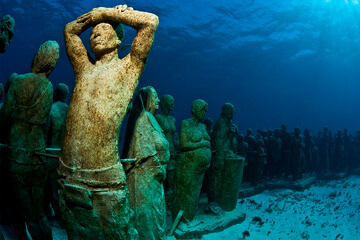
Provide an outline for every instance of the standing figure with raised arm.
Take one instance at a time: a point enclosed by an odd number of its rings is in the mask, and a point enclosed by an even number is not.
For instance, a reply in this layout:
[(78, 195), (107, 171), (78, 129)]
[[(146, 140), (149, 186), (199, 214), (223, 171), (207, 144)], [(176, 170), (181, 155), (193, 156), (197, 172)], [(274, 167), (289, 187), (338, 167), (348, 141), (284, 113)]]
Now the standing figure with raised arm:
[[(132, 223), (132, 211), (129, 204), (125, 173), (119, 157), (118, 148), (119, 131), (128, 107), (145, 67), (148, 56), (153, 44), (155, 32), (158, 25), (158, 17), (153, 14), (134, 10), (124, 5), (111, 8), (96, 8), (66, 25), (64, 32), (67, 53), (75, 73), (75, 83), (68, 111), (65, 134), (59, 161), (60, 187), (60, 204), (65, 226), (70, 239), (137, 239), (137, 233)], [(123, 33), (117, 34), (115, 29), (119, 29), (119, 23), (125, 24), (137, 30), (137, 35), (133, 41), (130, 53), (121, 60), (118, 56), (118, 48), (121, 42)], [(92, 26), (90, 40), (91, 49), (95, 54), (95, 59), (91, 58), (80, 38), (80, 34)]]

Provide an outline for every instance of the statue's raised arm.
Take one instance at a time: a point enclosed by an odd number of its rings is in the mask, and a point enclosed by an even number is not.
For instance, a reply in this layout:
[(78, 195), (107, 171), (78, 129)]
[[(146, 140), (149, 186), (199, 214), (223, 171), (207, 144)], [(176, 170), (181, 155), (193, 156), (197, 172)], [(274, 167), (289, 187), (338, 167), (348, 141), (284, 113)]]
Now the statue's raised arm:
[[(91, 64), (93, 61), (84, 46), (79, 36), (83, 32), (87, 29), (94, 26), (94, 30), (90, 39), (91, 47), (96, 56), (96, 60), (99, 60), (110, 51), (99, 51), (96, 46), (100, 45), (106, 41), (96, 40), (96, 39), (100, 34), (95, 31), (95, 26), (100, 23), (110, 23), (115, 28), (118, 23), (121, 23), (129, 26), (137, 30), (137, 35), (133, 41), (130, 53), (124, 58), (127, 60), (135, 64), (142, 70), (145, 65), (147, 58), (152, 46), (155, 32), (159, 22), (158, 17), (151, 13), (136, 11), (125, 5), (120, 5), (113, 8), (95, 8), (91, 11), (79, 17), (74, 21), (67, 24), (64, 31), (67, 53), (75, 71), (82, 69), (83, 64)], [(117, 49), (123, 39), (116, 39), (116, 44), (111, 49), (117, 53)]]

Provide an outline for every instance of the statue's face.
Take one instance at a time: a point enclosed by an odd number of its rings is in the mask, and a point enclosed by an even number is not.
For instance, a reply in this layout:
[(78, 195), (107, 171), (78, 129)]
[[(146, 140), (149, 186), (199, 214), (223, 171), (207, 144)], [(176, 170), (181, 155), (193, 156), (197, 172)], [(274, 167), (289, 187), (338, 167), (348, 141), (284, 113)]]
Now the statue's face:
[(153, 88), (150, 93), (150, 97), (149, 101), (150, 101), (148, 105), (149, 107), (150, 108), (146, 110), (149, 111), (149, 109), (151, 113), (155, 113), (154, 112), (159, 109), (159, 103), (160, 101), (158, 97), (157, 93)]
[(197, 120), (202, 121), (204, 118), (207, 112), (207, 106), (204, 106), (203, 108), (196, 110), (194, 114), (196, 119), (199, 119)]
[(170, 111), (173, 109), (174, 105), (174, 99), (166, 99), (168, 100), (164, 102), (163, 105), (164, 108)]
[(91, 49), (95, 54), (107, 53), (112, 51), (116, 49), (120, 44), (120, 40), (117, 38), (116, 33), (114, 29), (110, 24), (106, 23), (100, 23), (94, 27), (91, 33), (90, 39), (90, 43)]

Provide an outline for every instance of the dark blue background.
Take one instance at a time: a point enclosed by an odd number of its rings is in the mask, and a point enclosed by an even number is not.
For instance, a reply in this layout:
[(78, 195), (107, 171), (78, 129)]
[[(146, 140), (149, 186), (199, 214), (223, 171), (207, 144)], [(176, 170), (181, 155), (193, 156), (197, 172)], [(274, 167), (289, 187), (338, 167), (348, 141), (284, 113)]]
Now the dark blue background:
[[(15, 18), (16, 24), (14, 38), (5, 54), (0, 54), (0, 82), (5, 83), (9, 75), (14, 72), (21, 73), (29, 72), (32, 58), (39, 46), (47, 40), (57, 40), (61, 47), (61, 57), (57, 67), (49, 77), (55, 87), (60, 82), (66, 82), (72, 91), (74, 81), (73, 70), (67, 58), (64, 46), (63, 31), (64, 25), (97, 6), (112, 7), (119, 4), (126, 4), (137, 10), (152, 12), (159, 16), (160, 22), (156, 35), (156, 40), (145, 71), (141, 79), (139, 87), (151, 85), (157, 89), (159, 96), (170, 93), (175, 99), (175, 107), (172, 113), (179, 123), (190, 116), (190, 106), (193, 100), (202, 97), (209, 105), (208, 114), (214, 121), (219, 117), (222, 104), (230, 101), (235, 107), (234, 121), (242, 133), (248, 128), (276, 128), (285, 122), (291, 131), (297, 125), (303, 130), (307, 126), (314, 135), (326, 125), (331, 130), (348, 128), (351, 133), (359, 129), (360, 117), (359, 105), (360, 99), (359, 36), (360, 6), (357, 0), (290, 0), (284, 1), (274, 0), (174, 1), (152, 0), (112, 1), (75, 0), (71, 1), (39, 0), (0, 0), (0, 17), (9, 14)], [(126, 28), (125, 44), (130, 43), (136, 32), (130, 28)], [(82, 36), (84, 42), (88, 47), (89, 31)], [(123, 51), (120, 55), (128, 54)]]

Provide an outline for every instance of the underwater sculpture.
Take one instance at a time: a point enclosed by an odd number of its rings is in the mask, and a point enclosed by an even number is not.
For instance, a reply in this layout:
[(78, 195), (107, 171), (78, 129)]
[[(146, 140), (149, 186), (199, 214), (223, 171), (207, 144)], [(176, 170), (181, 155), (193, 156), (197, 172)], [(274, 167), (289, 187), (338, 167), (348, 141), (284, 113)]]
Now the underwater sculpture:
[(314, 165), (312, 153), (312, 150), (315, 144), (313, 139), (310, 133), (309, 129), (306, 128), (304, 131), (304, 142), (305, 146), (304, 151), (304, 168), (306, 172), (312, 173), (314, 170)]
[(280, 172), (284, 173), (284, 177), (288, 177), (290, 175), (291, 171), (291, 135), (287, 130), (287, 128), (285, 124), (282, 124), (281, 127), (280, 136), (282, 144), (281, 147), (281, 165), (282, 171)]
[(69, 89), (67, 85), (63, 83), (59, 83), (55, 89), (53, 95), (53, 102), (50, 113), (49, 118), (49, 126), (47, 139), (47, 143), (50, 148), (61, 148), (64, 137), (65, 132), (65, 128), (66, 118), (68, 110), (68, 106), (66, 102), (69, 94)]
[(175, 192), (175, 197), (173, 209), (173, 219), (177, 215), (180, 210), (184, 210), (182, 221), (184, 222), (188, 222), (193, 220), (197, 212), (199, 198), (205, 172), (209, 167), (211, 159), (211, 148), (210, 137), (207, 133), (206, 126), (201, 122), (206, 114), (209, 105), (204, 101), (200, 99), (196, 99), (191, 106), (191, 118), (182, 121), (180, 127), (180, 142), (181, 152), (176, 161), (176, 165), (175, 169), (176, 173), (175, 178), (176, 185)]
[[(8, 152), (7, 159), (9, 166), (9, 179), (12, 191), (12, 201), (15, 206), (15, 210), (17, 225), (16, 229), (24, 229), (26, 223), (27, 227), (32, 239), (52, 239), (51, 229), (44, 212), (44, 189), (47, 172), (46, 159), (37, 154), (45, 152), (45, 139), (43, 131), (49, 114), (52, 102), (53, 88), (51, 83), (47, 78), (54, 69), (59, 58), (59, 44), (55, 41), (48, 41), (41, 45), (32, 62), (31, 67), (31, 73), (20, 75), (13, 73), (8, 80), (12, 82), (7, 94), (1, 112), (1, 121), (7, 123), (11, 123), (10, 132), (8, 136)], [(17, 231), (20, 238), (26, 236), (26, 232), (21, 232)]]
[[(53, 104), (50, 111), (47, 130), (47, 146), (51, 148), (55, 148), (60, 149), (64, 138), (66, 119), (68, 108), (66, 101), (69, 94), (69, 90), (67, 84), (61, 83), (54, 89), (53, 100)], [(58, 192), (59, 188), (58, 184), (59, 176), (57, 170), (59, 163), (58, 158), (48, 158), (48, 166), (47, 164), (48, 175), (45, 192), (45, 200), (47, 201), (45, 207), (48, 207), (48, 215), (50, 209), (49, 208), (49, 204), (50, 202), (54, 211), (56, 219), (60, 226), (63, 226), (63, 222), (61, 217)], [(54, 151), (53, 154), (58, 154), (58, 151)]]
[(270, 147), (269, 148), (269, 158), (271, 154), (271, 164), (269, 167), (269, 176), (272, 178), (276, 176), (281, 176), (281, 150), (282, 142), (280, 136), (280, 129), (275, 129), (272, 136), (270, 137), (269, 142)]
[(237, 145), (238, 155), (242, 156), (246, 158), (248, 149), (248, 143), (244, 141), (244, 136), (243, 134), (239, 134), (237, 138)]
[(124, 163), (124, 167), (126, 174), (126, 182), (128, 187), (130, 206), (135, 211), (134, 224), (139, 234), (139, 239), (165, 239), (166, 221), (166, 208), (163, 182), (166, 177), (166, 165), (170, 159), (169, 144), (160, 126), (153, 115), (158, 108), (159, 100), (155, 89), (151, 86), (140, 89), (134, 100), (127, 127), (123, 152), (123, 157), (128, 158), (136, 158), (135, 162), (131, 162)]
[(176, 120), (170, 113), (174, 106), (174, 98), (168, 94), (161, 97), (160, 103), (161, 113), (154, 115), (157, 121), (161, 127), (164, 132), (164, 134), (169, 143), (170, 159), (167, 165), (166, 174), (166, 178), (164, 184), (166, 197), (166, 201), (169, 208), (171, 208), (172, 203), (174, 194), (175, 182), (175, 171), (176, 151), (178, 151), (179, 145), (179, 141), (178, 137), (176, 133)]
[(9, 45), (14, 34), (15, 22), (15, 21), (10, 15), (6, 15), (0, 19), (0, 53), (4, 53)]
[(297, 180), (301, 178), (302, 178), (302, 170), (304, 153), (305, 143), (304, 145), (303, 137), (300, 133), (300, 130), (297, 126), (294, 130), (294, 135), (292, 139), (292, 170), (293, 180)]
[(329, 149), (330, 141), (328, 133), (329, 133), (328, 128), (329, 127), (324, 127), (324, 128), (321, 139), (320, 140), (319, 153), (320, 157), (319, 170), (319, 174), (321, 175), (329, 173), (330, 169), (329, 154)]
[(335, 171), (339, 171), (342, 166), (343, 168), (345, 164), (344, 159), (344, 139), (343, 139), (341, 130), (338, 130), (336, 136), (335, 134), (334, 143), (334, 159), (336, 159), (336, 161), (333, 167), (333, 168)]
[(232, 123), (234, 111), (234, 106), (230, 103), (225, 103), (222, 107), (220, 118), (215, 122), (212, 135), (213, 149), (215, 152), (212, 158), (209, 175), (209, 193), (208, 191), (209, 202), (217, 202), (223, 210), (228, 211), (235, 209), (239, 194), (242, 177), (244, 162), (245, 158), (236, 155), (237, 141), (236, 142), (237, 126)]
[[(137, 239), (137, 232), (132, 223), (133, 212), (130, 208), (129, 204), (125, 173), (119, 157), (118, 148), (119, 130), (144, 68), (150, 51), (153, 44), (155, 32), (158, 25), (158, 17), (154, 14), (132, 10), (125, 5), (121, 5), (113, 8), (96, 8), (66, 25), (64, 32), (67, 53), (75, 73), (75, 83), (68, 111), (64, 141), (59, 161), (60, 189), (60, 204), (66, 230), (70, 239)], [(119, 23), (125, 24), (137, 30), (137, 35), (133, 41), (130, 53), (122, 59), (118, 59), (118, 48), (121, 42), (121, 31), (118, 37), (113, 26), (115, 23), (119, 30)], [(90, 55), (85, 48), (79, 36), (82, 32), (93, 26), (90, 38), (91, 49), (95, 54), (95, 61)]]
[(344, 164), (339, 167), (341, 168), (337, 170), (345, 171), (343, 170), (348, 170), (351, 165), (351, 157), (353, 153), (353, 142), (351, 138), (348, 134), (348, 129), (344, 129), (343, 132), (344, 150)]
[(256, 160), (256, 156), (257, 142), (256, 138), (252, 134), (252, 130), (251, 128), (247, 128), (246, 133), (246, 137), (245, 135), (244, 140), (248, 145), (246, 156), (246, 162), (247, 164), (246, 169), (243, 173), (243, 179), (246, 181), (250, 181), (251, 177), (251, 174), (249, 170), (251, 169)]
[(257, 146), (255, 162), (248, 168), (247, 167), (247, 171), (249, 171), (251, 185), (255, 186), (261, 183), (261, 180), (264, 169), (265, 164), (267, 163), (266, 158), (267, 160), (267, 154), (265, 146), (265, 141), (264, 143), (263, 139), (258, 139), (257, 142)]

